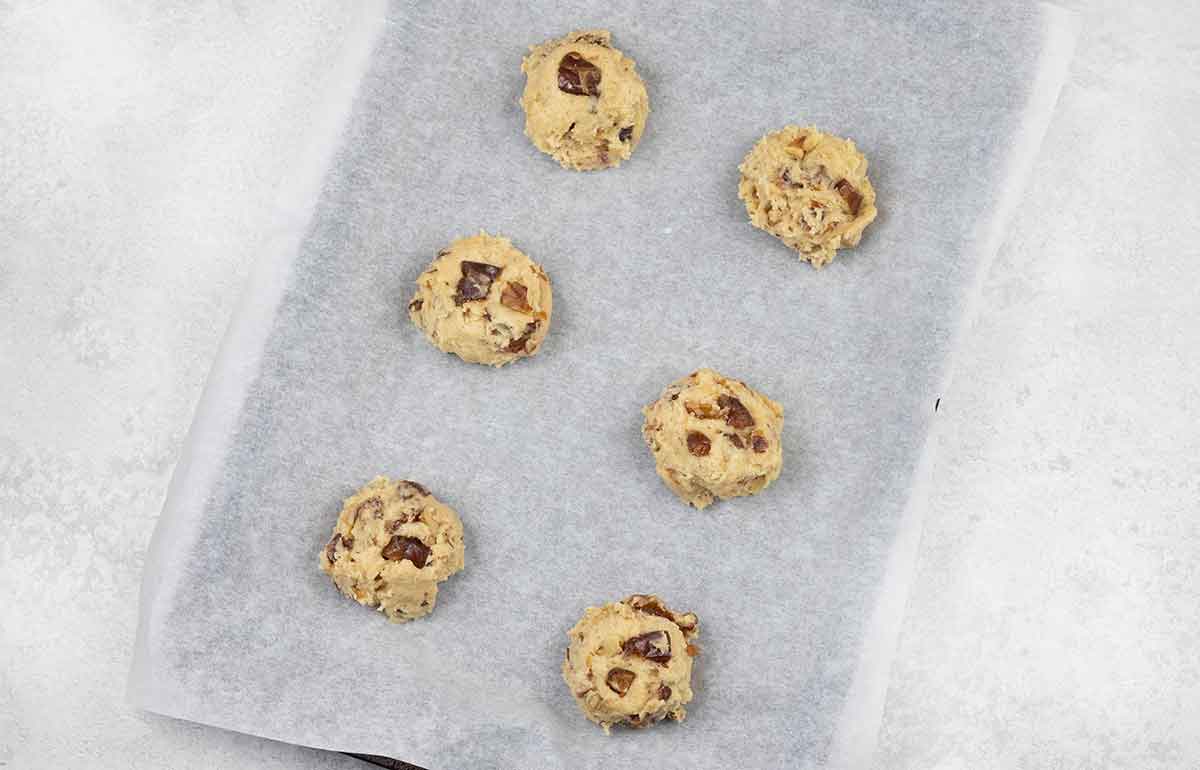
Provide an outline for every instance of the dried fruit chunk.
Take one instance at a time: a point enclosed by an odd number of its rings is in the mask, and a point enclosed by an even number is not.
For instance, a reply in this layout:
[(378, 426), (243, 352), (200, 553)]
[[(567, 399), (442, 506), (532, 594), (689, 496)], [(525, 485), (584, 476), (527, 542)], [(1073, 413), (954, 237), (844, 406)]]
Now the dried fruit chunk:
[(539, 321), (533, 321), (526, 325), (524, 332), (521, 336), (511, 341), (505, 348), (506, 352), (517, 353), (525, 352), (527, 343), (539, 327)]
[(769, 444), (762, 436), (755, 434), (752, 439), (752, 447), (754, 452), (761, 454), (767, 451)]
[(520, 283), (510, 282), (506, 284), (501, 296), (501, 304), (515, 311), (528, 314), (532, 313), (533, 309), (529, 304), (527, 300), (527, 287)]
[(398, 561), (407, 559), (418, 568), (424, 568), (430, 554), (430, 549), (423, 542), (416, 538), (399, 535), (394, 535), (382, 549), (382, 555), (384, 559)]
[(862, 196), (847, 180), (843, 179), (834, 184), (834, 188), (845, 201), (850, 209), (852, 215), (856, 216), (859, 212), (862, 201)]
[(735, 434), (725, 434), (728, 439), (736, 448), (740, 449), (744, 449), (745, 445), (742, 439), (739, 435)]
[(707, 436), (702, 433), (693, 431), (688, 433), (686, 439), (689, 452), (694, 456), (701, 457), (709, 455), (711, 447), (711, 441)]
[(656, 597), (643, 595), (632, 595), (626, 601), (630, 606), (639, 611), (674, 621), (674, 616), (658, 601)]
[(359, 504), (355, 510), (354, 517), (354, 522), (351, 523), (352, 528), (360, 516), (367, 515), (376, 518), (380, 518), (384, 507), (383, 502), (379, 497), (372, 497)]
[(456, 305), (460, 305), (466, 301), (475, 301), (485, 299), (489, 293), (492, 282), (500, 275), (502, 268), (489, 264), (464, 260), (461, 264), (462, 277), (458, 283), (454, 300)]
[(629, 142), (633, 135), (634, 127), (632, 126), (627, 126), (620, 129), (618, 137), (620, 142)]
[(671, 688), (666, 685), (660, 685), (658, 691), (658, 695), (659, 699), (664, 701), (668, 700), (671, 696), (672, 692)]
[(575, 95), (598, 97), (600, 93), (601, 72), (598, 67), (575, 52), (569, 52), (560, 61), (558, 69), (558, 88), (563, 92)]
[(422, 485), (416, 482), (408, 480), (401, 480), (396, 484), (397, 491), (401, 499), (409, 499), (416, 496), (429, 496), (430, 492)]
[(753, 416), (737, 397), (722, 394), (718, 399), (718, 404), (725, 413), (725, 422), (736, 429), (743, 429), (751, 427), (755, 424)]
[(627, 655), (639, 656), (661, 665), (666, 665), (671, 657), (671, 646), (669, 634), (664, 631), (658, 630), (645, 633), (626, 640), (622, 645), (622, 652)]
[(636, 678), (636, 674), (632, 671), (620, 668), (612, 668), (606, 677), (606, 683), (608, 687), (622, 697), (626, 694)]
[(327, 560), (332, 564), (336, 559), (336, 554), (338, 545), (341, 539), (340, 533), (334, 533), (334, 534), (326, 546), (325, 553)]

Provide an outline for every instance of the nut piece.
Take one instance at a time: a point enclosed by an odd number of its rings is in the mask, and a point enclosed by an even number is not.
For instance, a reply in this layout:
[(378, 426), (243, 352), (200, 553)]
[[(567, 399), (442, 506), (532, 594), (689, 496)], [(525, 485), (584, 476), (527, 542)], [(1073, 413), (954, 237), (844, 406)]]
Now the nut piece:
[(636, 674), (630, 670), (619, 668), (613, 668), (609, 672), (606, 678), (606, 683), (608, 687), (622, 697), (626, 694), (636, 678)]
[(430, 548), (419, 539), (395, 534), (383, 548), (381, 552), (384, 559), (393, 561), (408, 560), (418, 568), (424, 567), (430, 554)]
[(558, 88), (565, 93), (595, 97), (599, 97), (600, 91), (601, 72), (598, 67), (575, 52), (569, 52), (560, 61), (558, 69)]
[(489, 293), (492, 282), (500, 275), (502, 268), (488, 264), (463, 260), (461, 264), (462, 277), (458, 283), (455, 298), (455, 304), (460, 305), (467, 301), (475, 301), (485, 299)]
[(664, 631), (656, 630), (627, 639), (622, 645), (622, 652), (627, 655), (639, 656), (664, 666), (671, 660), (671, 645), (669, 635)]

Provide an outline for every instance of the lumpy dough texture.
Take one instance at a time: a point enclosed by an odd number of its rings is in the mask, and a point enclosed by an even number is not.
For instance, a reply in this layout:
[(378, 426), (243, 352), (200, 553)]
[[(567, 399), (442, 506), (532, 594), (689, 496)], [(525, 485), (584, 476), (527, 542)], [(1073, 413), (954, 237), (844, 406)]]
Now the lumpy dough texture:
[(545, 271), (505, 238), (481, 234), (455, 241), (435, 259), (417, 280), (417, 291), (408, 306), (409, 317), (434, 345), (469, 362), (501, 366), (519, 358), (531, 356), (538, 350), (549, 329), (552, 309), (551, 285)]
[(776, 236), (816, 267), (820, 267), (832, 260), (839, 247), (858, 245), (864, 230), (877, 216), (875, 192), (867, 176), (868, 161), (852, 141), (823, 133), (812, 127), (788, 126), (762, 138), (747, 155), (740, 167), (739, 194), (754, 225)]
[(775, 480), (781, 471), (783, 410), (780, 405), (739, 381), (727, 378), (709, 369), (701, 369), (670, 384), (656, 401), (644, 408), (643, 434), (655, 460), (657, 472), (671, 490), (690, 505), (702, 509), (715, 500), (755, 494)]
[(673, 612), (654, 595), (633, 595), (621, 601), (587, 609), (581, 620), (568, 632), (569, 644), (562, 669), (564, 678), (580, 708), (587, 717), (608, 731), (613, 724), (624, 724), (639, 728), (648, 726), (668, 717), (681, 722), (686, 716), (685, 705), (692, 700), (691, 677), (694, 657), (699, 653), (694, 641), (698, 633), (698, 620), (694, 614)]
[(555, 158), (563, 167), (578, 170), (593, 170), (616, 166), (629, 157), (641, 139), (649, 111), (648, 94), (633, 61), (611, 46), (608, 30), (580, 30), (533, 47), (521, 66), (528, 79), (521, 102), (526, 115), (525, 132), (537, 148)]
[(377, 608), (395, 622), (406, 622), (433, 612), (440, 582), (464, 568), (463, 526), (456, 512), (438, 500), (421, 485), (411, 481), (391, 481), (385, 477), (377, 477), (345, 502), (331, 538), (319, 555), (320, 568), (329, 575), (342, 593), (366, 606)]

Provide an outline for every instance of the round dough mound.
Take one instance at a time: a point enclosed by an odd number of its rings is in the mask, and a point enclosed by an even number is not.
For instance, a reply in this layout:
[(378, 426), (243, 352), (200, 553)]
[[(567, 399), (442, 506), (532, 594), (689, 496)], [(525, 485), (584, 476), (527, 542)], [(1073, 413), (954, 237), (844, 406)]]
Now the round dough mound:
[(608, 30), (580, 30), (533, 47), (521, 66), (528, 79), (521, 101), (526, 115), (525, 132), (537, 148), (555, 158), (563, 167), (583, 171), (614, 167), (630, 157), (642, 136), (649, 109), (647, 92), (633, 61), (611, 46)]
[(644, 728), (667, 717), (681, 722), (686, 716), (684, 705), (692, 701), (691, 677), (693, 660), (699, 651), (691, 641), (698, 635), (698, 620), (694, 614), (672, 612), (654, 595), (633, 595), (621, 601), (587, 609), (582, 619), (568, 632), (569, 644), (562, 669), (564, 679), (584, 714), (607, 732), (614, 723)]
[(406, 622), (429, 614), (435, 606), (439, 583), (464, 568), (463, 526), (456, 512), (436, 499), (420, 484), (404, 480), (393, 482), (385, 477), (377, 477), (345, 502), (330, 540), (320, 553), (320, 568), (329, 575), (342, 593), (366, 606), (378, 608), (394, 622)]
[(780, 405), (739, 381), (726, 378), (709, 369), (701, 369), (670, 384), (656, 401), (644, 408), (643, 434), (655, 460), (657, 472), (671, 490), (691, 506), (702, 509), (715, 500), (754, 494), (762, 490), (778, 477), (782, 464), (781, 439), (784, 413)]
[(410, 317), (434, 345), (469, 362), (500, 366), (535, 353), (548, 332), (552, 309), (551, 283), (542, 268), (504, 238), (482, 234), (460, 239), (442, 251), (417, 280), (418, 288), (408, 307)]
[(776, 236), (816, 267), (820, 267), (832, 260), (839, 247), (858, 245), (864, 230), (877, 216), (875, 192), (867, 176), (868, 162), (852, 141), (825, 134), (812, 127), (788, 126), (762, 138), (747, 155), (740, 167), (739, 194), (754, 225)]

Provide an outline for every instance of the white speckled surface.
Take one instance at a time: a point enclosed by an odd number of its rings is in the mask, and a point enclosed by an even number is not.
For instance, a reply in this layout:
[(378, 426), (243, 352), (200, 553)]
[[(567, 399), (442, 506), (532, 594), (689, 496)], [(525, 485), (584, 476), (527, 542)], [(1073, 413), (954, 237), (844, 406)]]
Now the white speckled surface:
[[(964, 340), (953, 385), (942, 402), (941, 443), (909, 614), (896, 656), (877, 768), (1180, 768), (1200, 766), (1200, 574), (1200, 258), (1199, 155), (1200, 14), (1192, 3), (1072, 3), (1085, 22), (1075, 64), (1017, 222), (988, 280), (976, 326)], [(276, 190), (302, 146), (347, 31), (351, 0), (271, 1), (226, 8), (91, 2), (0, 5), (0, 427), (0, 767), (360, 767), (352, 760), (139, 714), (124, 703), (141, 560), (197, 397), (243, 279), (272, 219)]]

